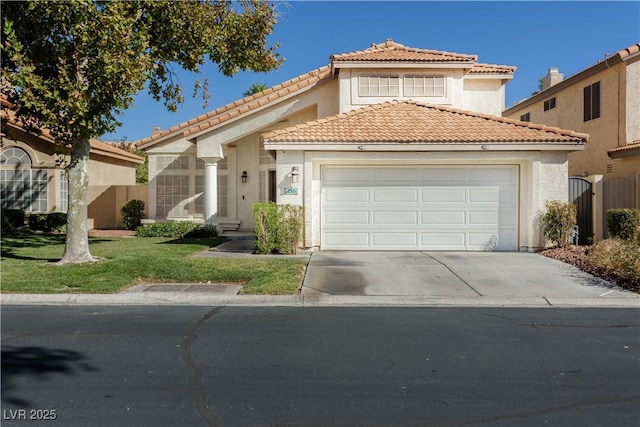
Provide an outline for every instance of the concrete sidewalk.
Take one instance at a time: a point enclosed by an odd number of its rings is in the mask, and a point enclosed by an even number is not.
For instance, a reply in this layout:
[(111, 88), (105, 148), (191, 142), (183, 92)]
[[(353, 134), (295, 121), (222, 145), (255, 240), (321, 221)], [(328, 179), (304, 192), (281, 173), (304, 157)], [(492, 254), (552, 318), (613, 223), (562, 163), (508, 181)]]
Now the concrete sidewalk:
[[(309, 260), (301, 294), (280, 296), (262, 295), (238, 295), (240, 285), (220, 283), (183, 283), (138, 285), (118, 294), (0, 294), (0, 305), (163, 305), (206, 306), (377, 306), (471, 307), (629, 307), (640, 308), (640, 295), (629, 292), (568, 265), (536, 254), (517, 253), (422, 252), (318, 252), (279, 257), (292, 257)], [(239, 234), (229, 236), (229, 241), (195, 256), (213, 258), (272, 258), (274, 255), (254, 255), (254, 235)]]

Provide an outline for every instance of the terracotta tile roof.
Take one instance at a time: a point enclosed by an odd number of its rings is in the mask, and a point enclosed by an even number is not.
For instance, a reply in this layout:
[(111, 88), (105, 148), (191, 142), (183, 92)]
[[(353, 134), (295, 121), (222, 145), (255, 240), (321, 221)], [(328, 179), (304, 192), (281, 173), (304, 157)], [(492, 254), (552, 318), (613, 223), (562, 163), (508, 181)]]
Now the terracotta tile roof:
[[(91, 153), (106, 155), (112, 157), (119, 157), (137, 163), (144, 163), (144, 158), (125, 150), (92, 138), (90, 139)], [(4, 98), (0, 98), (0, 104), (4, 107), (0, 113), (0, 117), (14, 128), (27, 132), (25, 128), (16, 118), (16, 113), (13, 108), (15, 108)], [(50, 143), (55, 143), (54, 138), (47, 129), (41, 129), (39, 138)]]
[(181, 132), (187, 137), (205, 130), (211, 127), (229, 120), (247, 112), (258, 109), (285, 96), (310, 87), (316, 83), (331, 77), (330, 66), (326, 65), (269, 88), (263, 91), (230, 103), (180, 124), (159, 132), (135, 142), (135, 146), (143, 146), (162, 139), (168, 136)]
[(608, 150), (608, 154), (612, 154), (617, 153), (640, 149), (640, 140), (636, 140), (624, 146), (623, 146)]
[(509, 119), (438, 106), (424, 104), (413, 101), (391, 101), (365, 107), (298, 125), (262, 134), (261, 139), (266, 142), (311, 143), (315, 142), (332, 144), (367, 143), (516, 143), (567, 143), (576, 144), (585, 143), (588, 139), (588, 135), (566, 130)]
[(492, 64), (485, 64), (477, 63), (470, 71), (469, 69), (469, 74), (513, 74), (518, 68), (514, 66), (508, 66)]
[(377, 61), (432, 62), (436, 63), (443, 62), (449, 63), (452, 62), (474, 64), (477, 59), (477, 55), (469, 55), (440, 51), (412, 48), (399, 44), (389, 39), (381, 44), (373, 44), (370, 48), (363, 50), (340, 54), (332, 55), (331, 59), (333, 63), (344, 61)]
[(640, 52), (640, 42), (634, 44), (619, 51), (614, 55), (616, 55), (620, 57), (620, 59), (623, 59), (629, 56)]

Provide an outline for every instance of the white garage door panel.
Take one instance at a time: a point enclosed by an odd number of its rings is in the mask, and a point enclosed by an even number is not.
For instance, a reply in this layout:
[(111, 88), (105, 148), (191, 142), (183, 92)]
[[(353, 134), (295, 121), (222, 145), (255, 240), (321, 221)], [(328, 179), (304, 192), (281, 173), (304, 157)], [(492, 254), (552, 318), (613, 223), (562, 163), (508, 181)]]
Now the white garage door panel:
[(356, 202), (369, 203), (370, 191), (367, 189), (351, 189), (329, 188), (325, 188), (325, 202), (330, 203), (342, 202), (351, 203), (358, 203)]
[(329, 226), (361, 225), (366, 225), (370, 224), (369, 215), (370, 211), (340, 210), (334, 210), (330, 211), (324, 211), (323, 223)]
[(421, 193), (422, 197), (422, 202), (427, 203), (442, 203), (449, 204), (455, 202), (460, 203), (464, 203), (466, 200), (466, 189), (444, 188), (429, 188), (427, 189), (423, 189)]
[(443, 167), (435, 166), (413, 167), (327, 167), (322, 168), (321, 225), (321, 249), (389, 250), (515, 250), (517, 245), (517, 166), (493, 166)]
[(456, 225), (461, 226), (465, 224), (466, 215), (465, 211), (423, 211), (421, 216), (422, 220), (422, 224), (438, 226), (441, 225)]
[(373, 232), (373, 247), (375, 248), (390, 249), (388, 248), (395, 249), (401, 248), (408, 249), (414, 249), (417, 245), (418, 235), (414, 232)]
[(390, 189), (384, 188), (383, 189), (373, 188), (373, 203), (397, 203), (395, 202), (403, 203), (416, 203), (418, 200), (418, 189), (414, 189), (394, 188)]
[(376, 225), (418, 225), (418, 211), (373, 211), (373, 224)]

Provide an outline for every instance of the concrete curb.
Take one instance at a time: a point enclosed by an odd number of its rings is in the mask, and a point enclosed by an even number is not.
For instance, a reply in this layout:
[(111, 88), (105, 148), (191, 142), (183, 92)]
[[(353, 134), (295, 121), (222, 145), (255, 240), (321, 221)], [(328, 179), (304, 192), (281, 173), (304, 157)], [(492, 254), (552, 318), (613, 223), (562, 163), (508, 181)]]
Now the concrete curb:
[(127, 306), (137, 305), (142, 306), (156, 305), (161, 306), (284, 306), (307, 307), (355, 307), (498, 307), (544, 308), (597, 307), (640, 308), (640, 296), (612, 297), (545, 297), (541, 296), (517, 298), (499, 297), (438, 297), (406, 296), (318, 296), (288, 295), (277, 296), (265, 295), (215, 295), (153, 292), (155, 293), (90, 294), (2, 294), (0, 304), (4, 306), (13, 305), (56, 305), (79, 306), (104, 305)]

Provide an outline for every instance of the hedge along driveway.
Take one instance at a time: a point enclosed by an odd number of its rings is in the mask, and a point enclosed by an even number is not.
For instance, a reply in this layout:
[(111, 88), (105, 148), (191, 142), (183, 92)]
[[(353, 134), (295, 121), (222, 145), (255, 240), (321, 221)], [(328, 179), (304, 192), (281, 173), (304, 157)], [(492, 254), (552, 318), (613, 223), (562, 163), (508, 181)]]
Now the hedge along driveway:
[(90, 238), (91, 254), (104, 260), (94, 264), (55, 266), (51, 264), (61, 258), (64, 250), (64, 235), (48, 235), (24, 233), (2, 235), (2, 256), (1, 289), (2, 293), (115, 293), (142, 282), (203, 282), (244, 284), (242, 294), (293, 294), (298, 292), (304, 273), (305, 261), (297, 259), (223, 259), (194, 257), (193, 255), (221, 242), (221, 238), (193, 239), (142, 238)]

